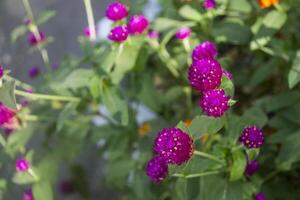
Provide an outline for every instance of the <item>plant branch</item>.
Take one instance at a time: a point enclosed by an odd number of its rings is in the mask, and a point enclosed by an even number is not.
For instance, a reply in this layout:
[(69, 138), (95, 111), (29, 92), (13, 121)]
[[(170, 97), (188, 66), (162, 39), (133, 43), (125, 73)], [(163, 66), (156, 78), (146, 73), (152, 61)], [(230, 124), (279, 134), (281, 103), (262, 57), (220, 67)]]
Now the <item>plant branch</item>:
[(215, 156), (202, 152), (198, 151), (195, 150), (194, 153), (194, 155), (197, 155), (202, 157), (205, 158), (212, 160), (221, 164), (224, 164), (224, 161), (220, 159)]
[(96, 39), (95, 24), (93, 12), (91, 4), (91, 1), (89, 0), (83, 0), (84, 2), (86, 12), (87, 16), (88, 26), (90, 31), (91, 37), (89, 38), (93, 41), (97, 40)]
[(30, 93), (18, 90), (15, 90), (15, 94), (21, 96), (22, 96), (33, 99), (41, 99), (50, 100), (65, 101), (76, 102), (80, 102), (80, 98), (76, 97), (66, 96), (47, 95), (44, 94)]

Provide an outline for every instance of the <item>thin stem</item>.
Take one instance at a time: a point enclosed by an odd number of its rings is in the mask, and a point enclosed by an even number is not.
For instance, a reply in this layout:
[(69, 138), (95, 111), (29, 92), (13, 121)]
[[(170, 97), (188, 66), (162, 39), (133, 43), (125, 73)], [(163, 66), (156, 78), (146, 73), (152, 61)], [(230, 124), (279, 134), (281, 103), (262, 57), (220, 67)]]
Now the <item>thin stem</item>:
[(25, 115), (21, 117), (23, 118), (22, 119), (26, 120), (27, 121), (38, 121), (39, 119), (39, 117), (34, 115)]
[(15, 90), (15, 94), (21, 96), (22, 96), (33, 99), (38, 99), (53, 100), (62, 101), (79, 102), (80, 100), (80, 98), (76, 97), (63, 96), (49, 95), (33, 93), (24, 92), (24, 91)]
[(95, 25), (94, 17), (92, 8), (91, 3), (91, 1), (89, 0), (83, 0), (84, 2), (85, 7), (87, 15), (88, 24), (91, 34), (90, 40), (95, 41), (96, 40)]
[(176, 177), (189, 179), (187, 178), (193, 178), (207, 176), (217, 174), (222, 173), (222, 171), (208, 171), (206, 172), (198, 173), (186, 175), (181, 173), (176, 173), (171, 176)]
[(33, 13), (30, 5), (28, 0), (24, 0), (22, 1), (26, 12), (27, 13), (27, 17), (32, 21), (34, 20)]
[(215, 161), (221, 164), (225, 164), (223, 163), (225, 162), (220, 159), (212, 155), (202, 152), (198, 151), (194, 151), (194, 155), (197, 155), (202, 157), (205, 158)]
[(26, 90), (31, 90), (33, 87), (16, 79), (12, 77), (7, 74), (3, 77), (3, 79), (8, 81), (13, 80), (15, 81), (16, 85)]

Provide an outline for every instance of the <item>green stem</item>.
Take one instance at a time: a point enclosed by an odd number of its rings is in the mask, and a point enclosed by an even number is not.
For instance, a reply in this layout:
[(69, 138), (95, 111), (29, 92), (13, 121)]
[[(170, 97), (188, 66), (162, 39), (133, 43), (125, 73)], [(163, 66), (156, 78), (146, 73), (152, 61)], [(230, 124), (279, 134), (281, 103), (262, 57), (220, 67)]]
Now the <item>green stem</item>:
[(27, 13), (27, 17), (32, 21), (34, 20), (33, 13), (31, 9), (31, 7), (28, 0), (24, 0), (22, 1), (26, 12)]
[(15, 94), (21, 96), (22, 96), (33, 99), (38, 99), (53, 100), (62, 101), (79, 102), (80, 100), (80, 98), (76, 97), (63, 96), (49, 95), (33, 93), (24, 92), (24, 91), (15, 90)]
[(16, 84), (16, 85), (26, 90), (31, 90), (33, 87), (16, 79), (12, 77), (7, 74), (3, 77), (4, 80), (9, 81), (14, 80)]
[(25, 116), (21, 116), (21, 118), (27, 121), (38, 121), (39, 119), (39, 117), (34, 115), (23, 115)]
[(181, 173), (177, 173), (172, 175), (174, 177), (184, 178), (188, 179), (189, 178), (193, 178), (207, 176), (217, 174), (222, 173), (222, 171), (208, 171), (206, 172), (198, 173), (186, 175)]
[(97, 40), (96, 39), (95, 24), (93, 12), (90, 0), (83, 0), (84, 2), (85, 7), (87, 15), (88, 24), (91, 34), (90, 40), (91, 39), (93, 41)]
[(214, 156), (203, 152), (197, 151), (195, 149), (194, 154), (195, 155), (197, 155), (202, 157), (205, 158), (215, 161), (221, 164), (225, 164), (223, 163), (225, 162), (220, 159)]

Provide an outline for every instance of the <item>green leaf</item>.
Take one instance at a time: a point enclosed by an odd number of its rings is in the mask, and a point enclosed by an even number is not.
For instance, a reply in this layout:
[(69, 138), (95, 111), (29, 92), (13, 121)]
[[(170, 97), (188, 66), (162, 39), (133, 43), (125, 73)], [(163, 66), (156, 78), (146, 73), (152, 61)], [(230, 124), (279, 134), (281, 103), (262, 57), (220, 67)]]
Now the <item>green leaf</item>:
[(9, 80), (11, 81), (4, 82), (4, 83), (0, 89), (0, 102), (1, 102), (7, 106), (13, 109), (17, 109), (16, 99), (15, 96), (14, 92), (15, 88), (15, 80)]
[(56, 11), (54, 10), (47, 10), (49, 11), (45, 11), (39, 14), (36, 21), (37, 25), (40, 25), (46, 22), (50, 19), (56, 15)]
[(22, 25), (23, 26), (19, 26), (15, 28), (14, 28), (11, 34), (11, 42), (14, 43), (16, 42), (18, 38), (26, 34), (27, 30), (26, 26)]
[(188, 5), (184, 5), (184, 6), (180, 8), (179, 12), (179, 16), (180, 15), (184, 18), (189, 20), (200, 21), (202, 20), (202, 15), (195, 9)]
[(230, 171), (230, 181), (235, 181), (241, 179), (243, 177), (245, 168), (246, 166), (246, 157), (243, 152), (242, 150), (237, 150), (232, 153), (232, 165)]
[(5, 150), (8, 154), (13, 155), (15, 154), (23, 148), (25, 147), (31, 137), (33, 133), (31, 129), (32, 128), (24, 128), (20, 130), (13, 133), (8, 139), (7, 143), (5, 147)]
[(84, 87), (88, 87), (90, 84), (91, 77), (92, 77), (94, 73), (93, 70), (89, 69), (76, 69), (68, 75), (61, 85), (66, 88), (75, 89), (81, 88)]
[(71, 102), (67, 104), (63, 109), (59, 115), (58, 118), (56, 126), (56, 130), (57, 132), (61, 131), (64, 125), (66, 120), (70, 119), (70, 118), (74, 113), (75, 115), (75, 109), (77, 104)]
[(239, 12), (244, 14), (248, 14), (250, 13), (252, 9), (251, 8), (251, 3), (250, 5), (249, 1), (245, 0), (230, 0), (229, 2), (228, 11), (231, 12)]
[(170, 29), (179, 27), (180, 21), (175, 20), (167, 18), (159, 18), (155, 20), (154, 25), (154, 30), (158, 31), (160, 32), (165, 31)]
[(246, 151), (247, 155), (250, 160), (254, 160), (258, 157), (260, 150), (261, 149), (246, 149)]
[(211, 134), (216, 133), (221, 129), (222, 129), (225, 123), (225, 119), (223, 117), (217, 118), (209, 117), (205, 115), (200, 115), (202, 116), (197, 116), (197, 117), (193, 119), (192, 123), (189, 128), (190, 132), (190, 133), (194, 138), (198, 138), (202, 135), (206, 133), (207, 133)]
[(12, 180), (15, 184), (23, 185), (26, 184), (31, 184), (37, 182), (37, 181), (33, 176), (28, 173), (26, 173), (16, 172), (13, 177)]
[(249, 85), (254, 87), (257, 86), (268, 78), (274, 73), (274, 68), (276, 67), (276, 63), (273, 58), (270, 62), (266, 63), (263, 65), (259, 66), (259, 67), (255, 72), (251, 78), (250, 81)]
[(53, 193), (52, 188), (50, 183), (46, 181), (42, 181), (33, 185), (32, 189), (33, 191), (34, 198), (38, 200), (53, 200)]
[(289, 88), (293, 88), (294, 87), (299, 83), (300, 79), (300, 50), (298, 50), (295, 58), (293, 61), (293, 63), (290, 71), (288, 77)]
[(222, 88), (225, 92), (225, 93), (231, 97), (235, 96), (234, 95), (234, 85), (232, 81), (233, 80), (231, 80), (225, 75), (222, 76), (222, 81), (220, 87), (221, 90)]
[(268, 121), (268, 117), (267, 116), (260, 108), (256, 107), (252, 107), (246, 111), (242, 117), (243, 121), (249, 124), (256, 125), (260, 127), (261, 127), (265, 126)]
[(101, 81), (99, 77), (97, 76), (93, 76), (90, 81), (90, 87), (89, 87), (91, 94), (95, 100), (96, 99), (100, 96), (100, 83)]

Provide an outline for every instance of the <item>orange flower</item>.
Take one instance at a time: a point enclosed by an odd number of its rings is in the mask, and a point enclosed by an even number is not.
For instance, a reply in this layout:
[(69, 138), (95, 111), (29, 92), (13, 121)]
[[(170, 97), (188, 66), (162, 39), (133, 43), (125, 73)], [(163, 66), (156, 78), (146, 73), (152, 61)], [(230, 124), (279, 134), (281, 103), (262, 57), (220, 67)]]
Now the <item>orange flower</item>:
[(261, 8), (267, 8), (276, 4), (280, 1), (278, 0), (258, 0), (258, 2)]
[(184, 123), (186, 127), (189, 127), (191, 125), (192, 121), (191, 119), (188, 119), (184, 120)]
[(138, 128), (138, 133), (140, 137), (144, 137), (146, 135), (151, 131), (151, 125), (147, 123), (144, 123), (143, 125)]

